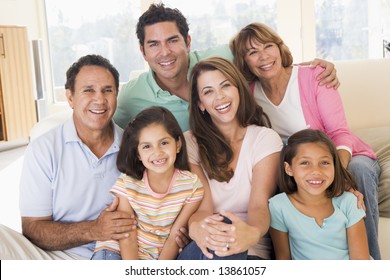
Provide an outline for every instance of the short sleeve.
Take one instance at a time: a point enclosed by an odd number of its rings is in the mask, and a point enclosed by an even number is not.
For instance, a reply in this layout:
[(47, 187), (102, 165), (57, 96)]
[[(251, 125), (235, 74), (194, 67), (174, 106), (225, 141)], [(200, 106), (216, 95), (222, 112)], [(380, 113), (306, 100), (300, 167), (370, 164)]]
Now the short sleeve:
[(184, 133), (185, 140), (186, 142), (187, 150), (189, 161), (191, 164), (202, 165), (200, 164), (199, 151), (198, 146), (196, 140), (191, 131), (188, 131)]
[(283, 143), (279, 135), (273, 130), (268, 128), (262, 127), (255, 127), (255, 133), (257, 133), (256, 139), (252, 147), (252, 153), (254, 156), (253, 161), (254, 159), (253, 165), (260, 161), (264, 158), (276, 152), (280, 152), (283, 146)]
[(130, 181), (125, 179), (131, 179), (126, 174), (122, 173), (117, 179), (114, 184), (110, 190), (111, 193), (115, 195), (119, 195), (121, 196), (128, 197), (128, 194), (126, 190), (131, 184), (127, 184), (126, 186), (126, 181)]
[(25, 153), (22, 174), (20, 182), (19, 203), (21, 216), (30, 217), (44, 217), (53, 215), (53, 189), (52, 187), (55, 169), (55, 165), (51, 162), (53, 153), (43, 142), (47, 139), (41, 138), (30, 143)]
[(287, 226), (286, 225), (284, 221), (283, 209), (283, 205), (286, 203), (283, 200), (283, 196), (281, 196), (286, 194), (279, 194), (269, 199), (269, 205), (271, 220), (270, 226), (275, 229), (284, 232), (288, 232)]
[(203, 185), (198, 177), (194, 174), (193, 173), (194, 178), (193, 191), (191, 195), (186, 199), (186, 203), (193, 203), (202, 200), (204, 194), (204, 190)]
[(336, 200), (339, 205), (340, 210), (344, 213), (347, 218), (347, 223), (346, 227), (348, 228), (352, 226), (361, 220), (365, 216), (365, 212), (362, 208), (358, 208), (357, 206), (357, 202), (358, 202), (357, 198), (353, 193), (349, 192), (344, 192), (344, 194), (337, 198), (336, 199)]

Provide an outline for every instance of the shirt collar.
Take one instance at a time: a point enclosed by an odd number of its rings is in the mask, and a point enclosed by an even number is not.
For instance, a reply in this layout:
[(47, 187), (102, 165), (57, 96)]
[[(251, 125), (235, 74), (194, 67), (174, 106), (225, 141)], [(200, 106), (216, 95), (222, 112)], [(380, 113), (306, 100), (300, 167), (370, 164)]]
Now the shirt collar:
[[(64, 137), (65, 143), (76, 142), (77, 142), (82, 145), (85, 145), (79, 137), (76, 130), (74, 122), (72, 117), (64, 123)], [(109, 154), (114, 153), (119, 151), (120, 145), (122, 139), (123, 133), (123, 129), (118, 126), (113, 120), (111, 123), (113, 125), (114, 129), (114, 139), (113, 143), (109, 149), (108, 149), (106, 154)]]
[[(155, 96), (156, 96), (165, 92), (167, 92), (170, 94), (169, 92), (164, 90), (158, 85), (154, 76), (154, 73), (150, 67), (147, 73), (147, 79), (148, 83), (152, 89), (153, 92)], [(189, 55), (189, 67), (187, 71), (187, 78), (189, 81), (190, 77), (191, 70), (197, 62), (199, 62), (200, 59), (199, 58), (194, 52), (190, 52)]]

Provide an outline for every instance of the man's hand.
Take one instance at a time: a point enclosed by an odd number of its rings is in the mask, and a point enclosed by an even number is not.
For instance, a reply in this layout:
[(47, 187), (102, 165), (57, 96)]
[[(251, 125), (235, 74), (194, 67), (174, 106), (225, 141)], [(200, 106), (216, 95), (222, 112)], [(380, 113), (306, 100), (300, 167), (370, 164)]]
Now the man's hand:
[(114, 201), (104, 210), (100, 213), (99, 217), (95, 221), (95, 226), (91, 229), (92, 233), (96, 240), (100, 240), (103, 241), (112, 239), (119, 240), (125, 238), (129, 236), (129, 232), (136, 229), (134, 215), (120, 211), (116, 211), (119, 203), (119, 198), (115, 197)]
[(322, 85), (326, 85), (327, 88), (331, 88), (332, 86), (335, 90), (336, 89), (340, 86), (340, 83), (336, 74), (336, 70), (334, 64), (325, 60), (316, 58), (313, 61), (301, 63), (300, 65), (310, 65), (310, 67), (322, 66), (321, 67), (325, 69), (322, 73), (317, 76), (317, 80), (320, 81), (321, 86)]

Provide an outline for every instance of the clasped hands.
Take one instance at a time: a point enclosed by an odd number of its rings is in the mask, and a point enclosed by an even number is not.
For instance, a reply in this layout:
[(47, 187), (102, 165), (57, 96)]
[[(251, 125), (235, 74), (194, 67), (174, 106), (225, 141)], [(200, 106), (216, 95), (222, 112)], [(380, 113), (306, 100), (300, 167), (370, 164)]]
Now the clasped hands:
[(225, 211), (221, 211), (221, 213), (212, 215), (205, 218), (200, 222), (201, 229), (199, 230), (197, 238), (194, 238), (200, 248), (205, 256), (211, 259), (213, 255), (210, 251), (214, 251), (215, 254), (220, 257), (228, 256), (240, 253), (247, 250), (258, 241), (260, 237), (260, 233), (258, 229), (248, 224), (232, 213)]

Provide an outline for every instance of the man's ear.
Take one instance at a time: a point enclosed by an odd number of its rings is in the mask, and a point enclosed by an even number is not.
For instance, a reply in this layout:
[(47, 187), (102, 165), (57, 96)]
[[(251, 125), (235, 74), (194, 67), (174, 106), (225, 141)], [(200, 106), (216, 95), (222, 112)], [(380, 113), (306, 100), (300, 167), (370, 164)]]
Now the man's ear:
[(143, 56), (145, 57), (144, 47), (141, 45), (140, 46), (140, 50)]
[(191, 41), (192, 39), (190, 35), (188, 35), (187, 38), (187, 49), (189, 53), (191, 49)]
[(70, 89), (66, 89), (66, 97), (69, 105), (72, 109), (74, 108), (73, 103), (73, 95)]
[(290, 165), (286, 162), (284, 162), (284, 168), (287, 175), (292, 176), (293, 176), (293, 173)]

